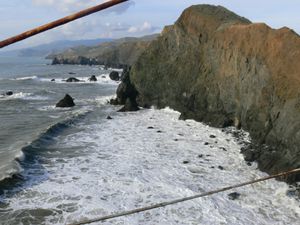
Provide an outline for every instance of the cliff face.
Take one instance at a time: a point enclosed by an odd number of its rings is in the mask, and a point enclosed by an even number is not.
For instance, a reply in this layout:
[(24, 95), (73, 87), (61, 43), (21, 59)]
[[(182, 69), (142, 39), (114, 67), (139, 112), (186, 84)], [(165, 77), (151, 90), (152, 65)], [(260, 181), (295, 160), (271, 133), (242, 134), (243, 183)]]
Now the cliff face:
[(133, 64), (144, 50), (148, 47), (151, 41), (157, 37), (157, 35), (153, 35), (140, 38), (127, 38), (119, 39), (114, 41), (101, 44), (97, 46), (90, 47), (82, 46), (74, 48), (71, 48), (60, 54), (52, 55), (47, 58), (53, 58), (53, 64), (70, 64), (93, 65), (105, 65), (110, 67), (119, 68)]
[[(271, 172), (277, 172), (292, 168), (300, 167), (300, 97), (300, 39), (298, 35), (288, 28), (274, 30), (264, 24), (254, 24), (220, 6), (198, 5), (186, 9), (176, 23), (172, 26), (166, 27), (159, 38), (150, 45), (133, 66), (130, 76), (132, 82), (139, 93), (138, 102), (141, 106), (155, 105), (159, 107), (169, 106), (181, 112), (183, 118), (191, 118), (221, 127), (231, 125), (239, 126), (250, 132), (252, 138), (260, 147), (253, 149), (253, 156), (259, 163), (261, 169)], [(293, 178), (300, 180), (299, 176)]]

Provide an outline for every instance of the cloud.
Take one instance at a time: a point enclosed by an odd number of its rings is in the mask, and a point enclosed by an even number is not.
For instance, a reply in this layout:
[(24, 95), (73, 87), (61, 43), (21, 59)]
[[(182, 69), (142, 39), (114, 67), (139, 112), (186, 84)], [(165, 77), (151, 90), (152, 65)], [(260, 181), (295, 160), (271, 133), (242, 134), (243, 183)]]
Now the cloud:
[[(107, 2), (109, 0), (58, 0), (32, 0), (33, 5), (40, 6), (51, 7), (56, 9), (61, 12), (68, 13), (80, 10), (100, 4), (104, 2)], [(107, 10), (105, 11), (110, 12), (112, 12), (118, 14), (120, 14), (126, 11), (130, 7), (135, 4), (132, 0), (127, 2), (123, 3)]]
[(127, 33), (152, 33), (158, 30), (160, 28), (155, 26), (154, 26), (150, 23), (146, 21), (142, 25), (138, 26), (130, 26), (127, 31), (129, 32)]

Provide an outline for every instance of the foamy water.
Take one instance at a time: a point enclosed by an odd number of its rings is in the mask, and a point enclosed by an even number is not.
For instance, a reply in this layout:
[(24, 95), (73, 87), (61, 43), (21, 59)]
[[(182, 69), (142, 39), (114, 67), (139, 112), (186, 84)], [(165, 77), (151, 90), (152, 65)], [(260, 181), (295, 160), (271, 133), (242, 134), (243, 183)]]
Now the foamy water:
[[(11, 196), (3, 196), (2, 200), (7, 206), (6, 213), (0, 212), (0, 224), (29, 224), (25, 222), (30, 220), (32, 224), (39, 224), (37, 215), (43, 215), (41, 224), (66, 224), (85, 219), (91, 219), (119, 211), (141, 207), (160, 202), (188, 196), (216, 189), (261, 177), (267, 175), (258, 170), (255, 163), (248, 166), (239, 152), (241, 147), (233, 136), (219, 129), (209, 127), (191, 120), (185, 121), (178, 120), (179, 113), (169, 109), (159, 110), (152, 109), (131, 113), (115, 113), (117, 108), (109, 106), (103, 106), (102, 111), (107, 115), (111, 115), (112, 120), (108, 120), (103, 116), (92, 122), (84, 122), (77, 124), (78, 131), (55, 138), (55, 143), (45, 149), (47, 157), (41, 159), (40, 175), (25, 185), (27, 188), (19, 191)], [(298, 203), (295, 199), (286, 195), (289, 185), (273, 180), (234, 190), (242, 195), (236, 200), (230, 200), (227, 196), (231, 191), (127, 217), (117, 219), (97, 224), (124, 224), (128, 225), (153, 224), (171, 225), (176, 224), (282, 224), (299, 225), (300, 208)], [(98, 99), (99, 104), (103, 104), (103, 99)], [(244, 137), (248, 141), (248, 136), (245, 132)], [(29, 169), (27, 173), (33, 172)]]

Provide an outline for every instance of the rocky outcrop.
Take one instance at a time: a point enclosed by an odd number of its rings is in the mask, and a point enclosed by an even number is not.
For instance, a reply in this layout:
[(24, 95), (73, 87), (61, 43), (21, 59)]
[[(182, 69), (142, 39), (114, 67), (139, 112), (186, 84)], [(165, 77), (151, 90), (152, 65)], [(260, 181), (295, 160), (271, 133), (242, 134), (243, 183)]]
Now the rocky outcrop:
[(65, 108), (70, 107), (74, 107), (75, 105), (75, 104), (72, 97), (68, 94), (66, 94), (65, 97), (56, 104), (56, 107)]
[(134, 86), (132, 85), (129, 74), (130, 74), (130, 67), (128, 67), (123, 70), (123, 72), (121, 76), (121, 83), (118, 87), (117, 92), (117, 97), (116, 99), (112, 99), (110, 100), (110, 104), (115, 105), (125, 105), (118, 111), (121, 112), (131, 111), (135, 111), (139, 110), (138, 103), (137, 105), (136, 99), (138, 94)]
[(109, 42), (100, 44), (101, 45), (90, 47), (82, 46), (74, 48), (69, 49), (60, 54), (52, 55), (47, 58), (52, 58), (52, 65), (61, 64), (69, 64), (92, 65), (104, 65), (108, 67), (117, 68), (123, 68), (134, 63), (140, 55), (150, 43), (153, 40), (158, 36), (156, 35), (152, 35), (139, 38), (124, 38)]
[[(159, 38), (152, 42), (133, 66), (130, 75), (131, 84), (135, 87), (139, 94), (137, 98), (139, 105), (144, 106), (155, 105), (159, 107), (169, 106), (181, 112), (183, 119), (192, 118), (219, 127), (234, 125), (249, 131), (254, 142), (252, 152), (249, 158), (257, 160), (261, 169), (273, 173), (293, 168), (300, 167), (300, 97), (300, 38), (295, 32), (287, 28), (272, 29), (265, 24), (255, 24), (244, 18), (239, 16), (220, 6), (198, 5), (186, 9), (174, 25), (166, 27)], [(300, 176), (294, 176), (291, 180), (300, 180)]]
[(4, 94), (7, 96), (12, 96), (13, 94), (13, 92), (12, 91), (8, 91)]
[(80, 80), (74, 77), (71, 77), (67, 79), (66, 82), (80, 82)]
[(95, 75), (92, 75), (88, 80), (92, 82), (96, 82), (97, 80), (97, 79)]
[(115, 81), (119, 81), (120, 77), (119, 78), (119, 73), (116, 71), (112, 71), (109, 75), (110, 79)]

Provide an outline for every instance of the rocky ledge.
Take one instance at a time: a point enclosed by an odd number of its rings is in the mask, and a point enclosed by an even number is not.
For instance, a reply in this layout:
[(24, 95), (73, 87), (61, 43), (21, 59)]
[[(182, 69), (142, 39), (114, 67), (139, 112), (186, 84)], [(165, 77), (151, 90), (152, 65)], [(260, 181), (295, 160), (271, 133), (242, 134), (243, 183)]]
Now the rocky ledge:
[[(249, 160), (258, 162), (261, 169), (270, 173), (274, 173), (300, 167), (300, 96), (300, 38), (293, 30), (286, 28), (272, 29), (265, 24), (256, 24), (220, 6), (202, 5), (197, 5), (186, 9), (174, 25), (166, 27), (158, 39), (153, 41), (133, 65), (130, 74), (130, 83), (136, 90), (130, 98), (136, 98), (137, 103), (142, 107), (154, 105), (160, 108), (169, 106), (181, 112), (183, 119), (195, 119), (217, 127), (236, 126), (249, 132), (253, 140), (253, 144), (243, 151)], [(288, 178), (291, 181), (300, 181), (300, 175)]]

